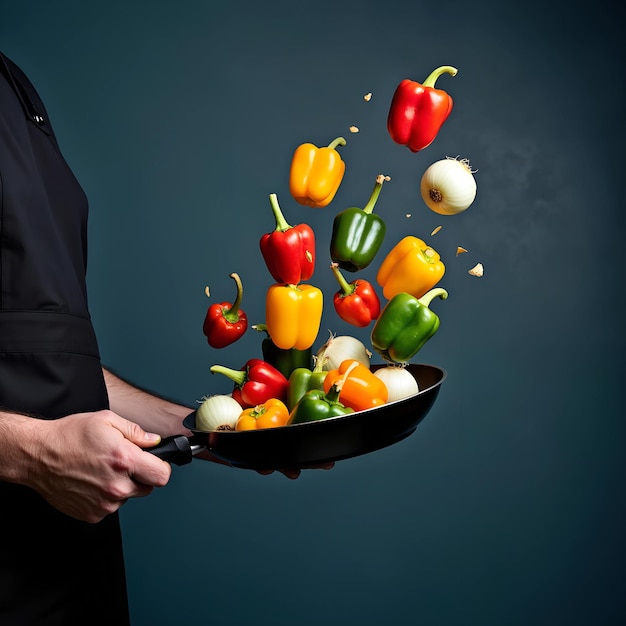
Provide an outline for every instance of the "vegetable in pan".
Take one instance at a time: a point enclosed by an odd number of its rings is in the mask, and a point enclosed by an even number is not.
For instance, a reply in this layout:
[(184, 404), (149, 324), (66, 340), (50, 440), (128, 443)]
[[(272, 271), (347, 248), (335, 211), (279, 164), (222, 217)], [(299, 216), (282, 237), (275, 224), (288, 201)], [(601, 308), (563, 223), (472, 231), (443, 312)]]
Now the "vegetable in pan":
[(272, 398), (262, 404), (247, 408), (242, 411), (236, 423), (236, 431), (254, 430), (282, 426), (286, 425), (289, 418), (289, 413), (285, 404), (280, 399)]
[(407, 364), (390, 364), (384, 367), (381, 367), (375, 370), (374, 374), (384, 382), (388, 390), (388, 402), (392, 402), (398, 400), (406, 398), (419, 392), (419, 388), (417, 380), (405, 366)]
[(231, 396), (218, 394), (204, 398), (196, 412), (195, 424), (198, 429), (203, 431), (220, 430), (235, 430), (236, 423), (243, 409), (239, 403)]
[(263, 403), (272, 398), (280, 399), (282, 402), (286, 399), (288, 379), (275, 368), (263, 360), (254, 358), (248, 360), (240, 370), (236, 370), (220, 365), (214, 365), (209, 369), (213, 373), (220, 373), (234, 381), (235, 385), (231, 396), (244, 408), (252, 407)]
[(294, 369), (289, 378), (289, 384), (287, 394), (287, 408), (291, 411), (303, 396), (309, 391), (314, 389), (323, 390), (324, 386), (324, 381), (329, 371), (324, 370), (322, 361), (318, 359), (313, 370), (303, 367)]
[(370, 369), (357, 361), (349, 359), (345, 361), (336, 369), (329, 371), (324, 381), (324, 389), (327, 393), (337, 381), (342, 381), (341, 400), (344, 405), (357, 411), (364, 410), (383, 405), (388, 401), (388, 391), (383, 381), (376, 377)]
[(349, 414), (354, 412), (352, 408), (345, 406), (340, 400), (341, 382), (337, 381), (327, 391), (315, 389), (307, 392), (296, 405), (290, 414), (288, 424), (295, 424), (326, 419), (331, 417), (335, 417)]

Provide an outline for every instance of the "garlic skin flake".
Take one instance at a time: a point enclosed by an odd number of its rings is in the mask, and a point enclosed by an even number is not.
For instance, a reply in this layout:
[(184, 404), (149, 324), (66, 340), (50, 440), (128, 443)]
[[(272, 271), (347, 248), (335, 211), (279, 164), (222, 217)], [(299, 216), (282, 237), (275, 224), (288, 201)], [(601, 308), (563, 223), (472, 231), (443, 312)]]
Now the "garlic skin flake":
[(478, 277), (482, 277), (484, 273), (484, 269), (482, 264), (481, 263), (477, 263), (474, 267), (467, 271), (470, 275)]
[(460, 160), (448, 157), (434, 163), (427, 168), (422, 177), (420, 185), (420, 193), (425, 203), (433, 212), (443, 215), (455, 215), (467, 209), (473, 202), (476, 196), (477, 188), (476, 182), (467, 159)]

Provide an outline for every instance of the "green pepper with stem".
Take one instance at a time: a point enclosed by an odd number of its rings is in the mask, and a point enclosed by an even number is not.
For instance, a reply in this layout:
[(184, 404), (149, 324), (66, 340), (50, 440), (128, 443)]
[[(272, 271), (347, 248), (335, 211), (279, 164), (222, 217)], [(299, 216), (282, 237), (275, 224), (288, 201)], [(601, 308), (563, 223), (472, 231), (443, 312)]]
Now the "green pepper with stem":
[(341, 381), (337, 381), (326, 394), (323, 390), (314, 389), (306, 392), (291, 412), (287, 424), (296, 424), (325, 419), (338, 416), (346, 415), (355, 412), (351, 408), (344, 406), (339, 400), (341, 388)]
[(303, 396), (309, 391), (315, 389), (320, 390), (324, 390), (324, 381), (329, 371), (323, 369), (324, 359), (317, 358), (313, 370), (303, 367), (299, 367), (293, 370), (289, 377), (289, 384), (287, 394), (287, 408), (291, 411)]
[(388, 301), (371, 331), (371, 340), (373, 348), (387, 361), (398, 363), (407, 363), (438, 330), (440, 323), (439, 317), (428, 307), (435, 296), (445, 300), (448, 295), (447, 290), (440, 288), (433, 288), (419, 299), (405, 292), (400, 292)]
[(372, 262), (381, 247), (386, 231), (385, 222), (377, 215), (373, 211), (384, 181), (390, 179), (382, 174), (377, 177), (376, 182), (368, 202), (363, 209), (355, 207), (346, 209), (335, 216), (331, 235), (330, 252), (332, 260), (341, 268), (352, 273), (365, 268)]
[(293, 348), (289, 349), (280, 348), (274, 344), (267, 330), (267, 324), (256, 324), (251, 327), (259, 332), (265, 332), (266, 336), (262, 342), (262, 348), (263, 360), (269, 363), (277, 369), (288, 379), (292, 372), (298, 368), (310, 368), (312, 361), (312, 348), (302, 349), (302, 350)]

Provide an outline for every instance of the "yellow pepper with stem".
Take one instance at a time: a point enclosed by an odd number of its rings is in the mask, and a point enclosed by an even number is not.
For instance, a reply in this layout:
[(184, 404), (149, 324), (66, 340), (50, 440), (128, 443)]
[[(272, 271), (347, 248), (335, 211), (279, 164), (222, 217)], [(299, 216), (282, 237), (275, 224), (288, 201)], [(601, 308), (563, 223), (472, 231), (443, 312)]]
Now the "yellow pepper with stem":
[(445, 272), (445, 266), (437, 252), (422, 240), (414, 236), (406, 236), (395, 245), (385, 258), (379, 268), (376, 279), (378, 283), (383, 289), (384, 296), (389, 300), (399, 293), (405, 292), (417, 298), (421, 297), (436, 285), (441, 279)]
[(316, 208), (325, 207), (332, 201), (341, 183), (345, 170), (345, 163), (335, 148), (339, 145), (346, 145), (344, 137), (338, 137), (327, 146), (319, 148), (311, 143), (304, 143), (297, 147), (292, 158), (289, 181), (291, 195), (300, 204)]
[(300, 283), (296, 285), (275, 283), (268, 288), (266, 296), (266, 323), (267, 331), (273, 342), (278, 348), (304, 350), (310, 348), (316, 340), (321, 322), (323, 307), (323, 293), (319, 288), (309, 284)]

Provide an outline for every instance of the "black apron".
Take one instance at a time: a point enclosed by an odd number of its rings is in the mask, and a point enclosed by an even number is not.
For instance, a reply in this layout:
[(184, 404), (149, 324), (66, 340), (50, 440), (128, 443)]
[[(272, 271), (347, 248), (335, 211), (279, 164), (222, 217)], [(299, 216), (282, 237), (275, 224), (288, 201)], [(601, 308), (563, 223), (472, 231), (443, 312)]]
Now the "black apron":
[[(109, 408), (97, 344), (88, 311), (85, 279), (86, 265), (87, 199), (60, 152), (45, 109), (34, 88), (20, 69), (0, 53), (0, 407), (52, 420), (69, 414)], [(23, 626), (76, 626), (98, 625), (123, 626), (129, 623), (121, 535), (117, 513), (96, 524), (87, 524), (61, 514), (28, 487), (0, 482), (0, 625)]]

